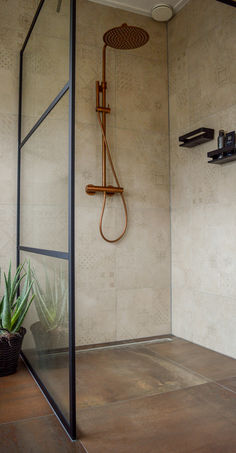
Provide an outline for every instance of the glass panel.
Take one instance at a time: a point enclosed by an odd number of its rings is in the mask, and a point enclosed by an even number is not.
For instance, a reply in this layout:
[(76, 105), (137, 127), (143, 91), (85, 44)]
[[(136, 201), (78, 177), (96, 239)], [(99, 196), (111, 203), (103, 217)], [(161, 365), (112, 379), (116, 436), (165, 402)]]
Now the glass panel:
[(39, 248), (54, 250), (67, 251), (68, 247), (68, 130), (69, 93), (67, 92), (35, 132), (24, 145), (21, 152), (21, 245)]
[[(69, 78), (69, 38), (70, 0), (63, 0), (60, 5), (59, 0), (46, 0), (42, 8), (31, 35), (24, 51), (23, 58), (23, 76), (22, 99), (22, 140), (67, 82)], [(59, 13), (58, 11), (58, 5), (60, 8)]]
[(29, 310), (24, 322), (24, 326), (27, 330), (23, 345), (23, 351), (26, 357), (50, 394), (56, 402), (61, 411), (68, 421), (69, 417), (69, 354), (68, 350), (69, 340), (68, 311), (68, 261), (57, 259), (45, 256), (21, 252), (21, 263), (30, 261), (34, 283), (34, 288), (35, 298)]

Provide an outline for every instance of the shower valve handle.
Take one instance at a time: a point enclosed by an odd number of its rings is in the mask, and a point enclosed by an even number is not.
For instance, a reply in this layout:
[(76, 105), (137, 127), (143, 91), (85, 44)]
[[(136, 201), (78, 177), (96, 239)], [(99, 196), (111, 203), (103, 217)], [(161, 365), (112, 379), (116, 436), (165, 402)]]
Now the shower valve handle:
[(98, 112), (105, 113), (110, 113), (111, 110), (109, 106), (107, 107), (98, 107), (100, 106), (96, 107), (96, 111)]
[(106, 193), (106, 194), (111, 196), (117, 193), (119, 194), (123, 193), (124, 189), (121, 187), (115, 187), (111, 185), (105, 186), (97, 186), (90, 184), (88, 184), (85, 189), (86, 193), (90, 195), (95, 195), (96, 192), (101, 192)]

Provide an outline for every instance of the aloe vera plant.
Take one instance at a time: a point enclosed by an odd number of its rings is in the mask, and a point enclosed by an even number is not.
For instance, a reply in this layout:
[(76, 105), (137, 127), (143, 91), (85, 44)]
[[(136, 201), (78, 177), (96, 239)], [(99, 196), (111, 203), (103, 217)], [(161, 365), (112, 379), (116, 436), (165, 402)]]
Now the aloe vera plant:
[[(20, 265), (17, 269), (13, 279), (12, 278), (11, 263), (9, 266), (8, 275), (4, 274), (4, 281), (5, 285), (4, 294), (0, 302), (0, 336), (17, 333), (20, 329), (31, 304), (34, 298), (34, 294), (32, 294), (32, 290), (33, 282), (31, 272), (30, 263), (28, 263), (27, 271), (24, 271), (24, 264)], [(23, 287), (18, 297), (18, 290), (22, 283)], [(1, 279), (1, 272), (0, 274), (0, 281)]]
[(39, 319), (42, 325), (46, 331), (50, 331), (65, 325), (66, 319), (67, 304), (68, 294), (67, 289), (63, 275), (63, 272), (60, 270), (59, 274), (54, 273), (53, 279), (49, 279), (48, 275), (49, 274), (45, 273), (45, 290), (43, 289), (36, 275), (33, 271), (34, 281), (33, 285), (33, 289), (35, 296), (35, 305)]

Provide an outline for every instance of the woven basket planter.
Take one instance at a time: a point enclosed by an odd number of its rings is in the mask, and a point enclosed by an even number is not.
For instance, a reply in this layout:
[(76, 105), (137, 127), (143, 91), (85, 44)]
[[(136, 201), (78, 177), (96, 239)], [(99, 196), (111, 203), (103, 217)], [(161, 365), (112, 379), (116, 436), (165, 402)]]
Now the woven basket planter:
[(18, 333), (15, 334), (11, 334), (9, 338), (2, 336), (0, 336), (0, 377), (9, 375), (15, 373), (17, 369), (18, 361), (21, 348), (22, 344), (23, 338), (26, 332), (25, 328), (21, 327)]

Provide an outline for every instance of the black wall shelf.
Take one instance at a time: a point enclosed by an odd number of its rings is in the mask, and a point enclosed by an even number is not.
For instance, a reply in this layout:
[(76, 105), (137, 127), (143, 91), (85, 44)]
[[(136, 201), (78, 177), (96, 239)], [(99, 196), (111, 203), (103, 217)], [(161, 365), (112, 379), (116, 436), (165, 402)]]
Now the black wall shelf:
[(224, 3), (231, 6), (236, 7), (236, 3), (235, 0), (216, 0), (222, 3)]
[[(218, 149), (207, 153), (207, 156), (212, 159), (207, 163), (214, 164), (218, 164), (218, 165), (222, 164), (236, 160), (236, 145), (231, 145), (233, 146), (228, 146), (221, 149)], [(223, 156), (221, 157), (218, 156)]]
[(204, 128), (206, 127), (202, 127), (195, 130), (184, 135), (179, 137), (179, 142), (184, 142), (179, 145), (181, 147), (186, 147), (191, 148), (199, 145), (205, 143), (214, 139), (214, 129)]

